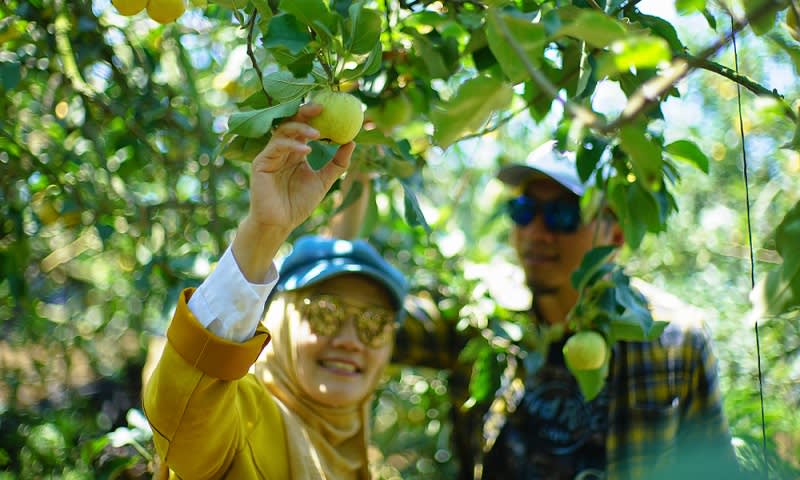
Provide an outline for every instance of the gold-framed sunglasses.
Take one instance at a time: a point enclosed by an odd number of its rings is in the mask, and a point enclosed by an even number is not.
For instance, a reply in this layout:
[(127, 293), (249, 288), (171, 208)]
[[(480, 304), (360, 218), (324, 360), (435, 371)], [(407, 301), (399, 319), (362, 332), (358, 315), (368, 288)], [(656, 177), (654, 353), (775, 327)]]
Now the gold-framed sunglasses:
[(302, 299), (299, 310), (309, 324), (310, 328), (315, 334), (323, 336), (334, 336), (340, 331), (344, 323), (348, 318), (352, 318), (354, 323), (359, 340), (365, 345), (371, 348), (379, 348), (385, 345), (391, 337), (392, 329), (385, 328), (389, 325), (393, 325), (396, 316), (394, 311), (376, 306), (363, 307), (349, 303), (341, 297), (328, 294), (317, 294)]

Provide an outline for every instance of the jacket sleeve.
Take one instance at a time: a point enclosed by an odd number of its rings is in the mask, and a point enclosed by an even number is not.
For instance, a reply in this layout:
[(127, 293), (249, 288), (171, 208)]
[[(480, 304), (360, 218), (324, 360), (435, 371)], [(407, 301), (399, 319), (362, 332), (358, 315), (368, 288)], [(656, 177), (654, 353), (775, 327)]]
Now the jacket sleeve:
[(254, 412), (240, 412), (237, 400), (237, 386), (271, 338), (268, 331), (261, 325), (252, 338), (240, 344), (216, 337), (199, 323), (186, 305), (194, 290), (188, 288), (181, 295), (174, 315), (167, 332), (167, 343), (160, 359), (144, 391), (143, 408), (154, 431), (154, 444), (161, 459), (182, 478), (203, 479), (220, 477), (228, 468), (236, 452), (245, 446), (242, 416), (252, 416)]

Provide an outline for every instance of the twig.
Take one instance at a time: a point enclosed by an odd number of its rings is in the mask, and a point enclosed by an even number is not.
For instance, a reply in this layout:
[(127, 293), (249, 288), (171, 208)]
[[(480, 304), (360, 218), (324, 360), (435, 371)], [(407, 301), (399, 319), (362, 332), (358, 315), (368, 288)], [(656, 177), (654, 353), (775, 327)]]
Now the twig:
[(525, 52), (519, 44), (514, 38), (504, 20), (498, 15), (494, 9), (490, 13), (490, 21), (496, 22), (502, 36), (509, 44), (522, 62), (526, 70), (535, 83), (550, 96), (556, 99), (572, 116), (588, 126), (603, 129), (603, 123), (601, 119), (591, 111), (579, 105), (562, 98), (555, 87), (544, 74), (533, 65)]
[(658, 99), (689, 73), (693, 68), (697, 68), (696, 62), (705, 60), (725, 45), (733, 36), (744, 28), (751, 21), (756, 20), (775, 6), (770, 2), (766, 2), (751, 15), (749, 21), (747, 18), (740, 20), (733, 24), (730, 31), (700, 53), (690, 62), (685, 58), (680, 57), (675, 59), (662, 75), (655, 77), (641, 85), (629, 99), (624, 110), (616, 120), (597, 129), (604, 133), (616, 130), (636, 118), (658, 101)]
[(263, 81), (263, 75), (252, 48), (254, 30), (256, 22), (255, 21), (258, 16), (258, 9), (254, 8), (253, 12), (250, 17), (247, 24), (248, 31), (247, 42), (247, 53), (256, 72), (262, 89), (267, 98), (268, 104), (272, 106), (273, 100), (266, 90)]
[(784, 97), (775, 90), (770, 90), (763, 86), (751, 80), (746, 76), (738, 74), (733, 70), (721, 64), (705, 59), (696, 58), (688, 54), (681, 54), (677, 56), (687, 59), (693, 66), (716, 73), (746, 88), (757, 95), (768, 96), (780, 100), (785, 114), (792, 120), (796, 120), (796, 115), (789, 105), (786, 105)]
[(507, 123), (517, 115), (528, 110), (529, 104), (526, 103), (526, 105), (518, 110), (507, 115), (499, 120), (493, 125), (482, 130), (478, 132), (473, 133), (460, 138), (459, 141), (483, 136), (494, 131), (498, 129)]

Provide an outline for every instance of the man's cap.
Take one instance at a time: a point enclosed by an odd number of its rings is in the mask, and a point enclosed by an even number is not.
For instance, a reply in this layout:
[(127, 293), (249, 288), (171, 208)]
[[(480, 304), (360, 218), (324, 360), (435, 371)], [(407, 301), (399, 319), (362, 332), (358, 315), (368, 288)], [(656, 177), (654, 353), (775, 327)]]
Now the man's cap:
[(556, 147), (556, 140), (546, 142), (529, 154), (524, 164), (512, 164), (501, 168), (497, 175), (498, 180), (512, 187), (522, 187), (538, 174), (551, 178), (580, 197), (587, 191), (588, 185), (581, 181), (578, 175), (574, 152), (560, 152)]
[(276, 291), (291, 291), (311, 286), (339, 275), (350, 273), (363, 274), (375, 280), (386, 288), (392, 297), (395, 308), (401, 312), (408, 288), (406, 280), (402, 273), (386, 261), (370, 244), (363, 240), (351, 241), (319, 236), (303, 236), (297, 240), (291, 253), (283, 260), (279, 272), (279, 279), (276, 286)]

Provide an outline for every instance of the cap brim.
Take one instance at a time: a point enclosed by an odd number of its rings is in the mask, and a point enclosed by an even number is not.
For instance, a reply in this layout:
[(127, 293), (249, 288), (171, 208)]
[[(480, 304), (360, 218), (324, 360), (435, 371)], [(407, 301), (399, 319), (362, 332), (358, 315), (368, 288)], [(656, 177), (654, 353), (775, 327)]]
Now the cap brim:
[(585, 192), (585, 186), (570, 179), (556, 173), (550, 173), (525, 165), (515, 164), (502, 167), (497, 175), (498, 179), (507, 185), (514, 187), (519, 187), (523, 186), (533, 178), (541, 176), (551, 178), (578, 196), (582, 196)]
[(318, 261), (312, 265), (294, 269), (288, 276), (280, 279), (278, 288), (283, 291), (290, 291), (308, 287), (337, 276), (349, 273), (363, 274), (372, 278), (385, 287), (392, 297), (394, 307), (401, 311), (405, 295), (400, 287), (387, 280), (385, 273), (365, 265), (347, 262), (340, 258), (326, 261)]

